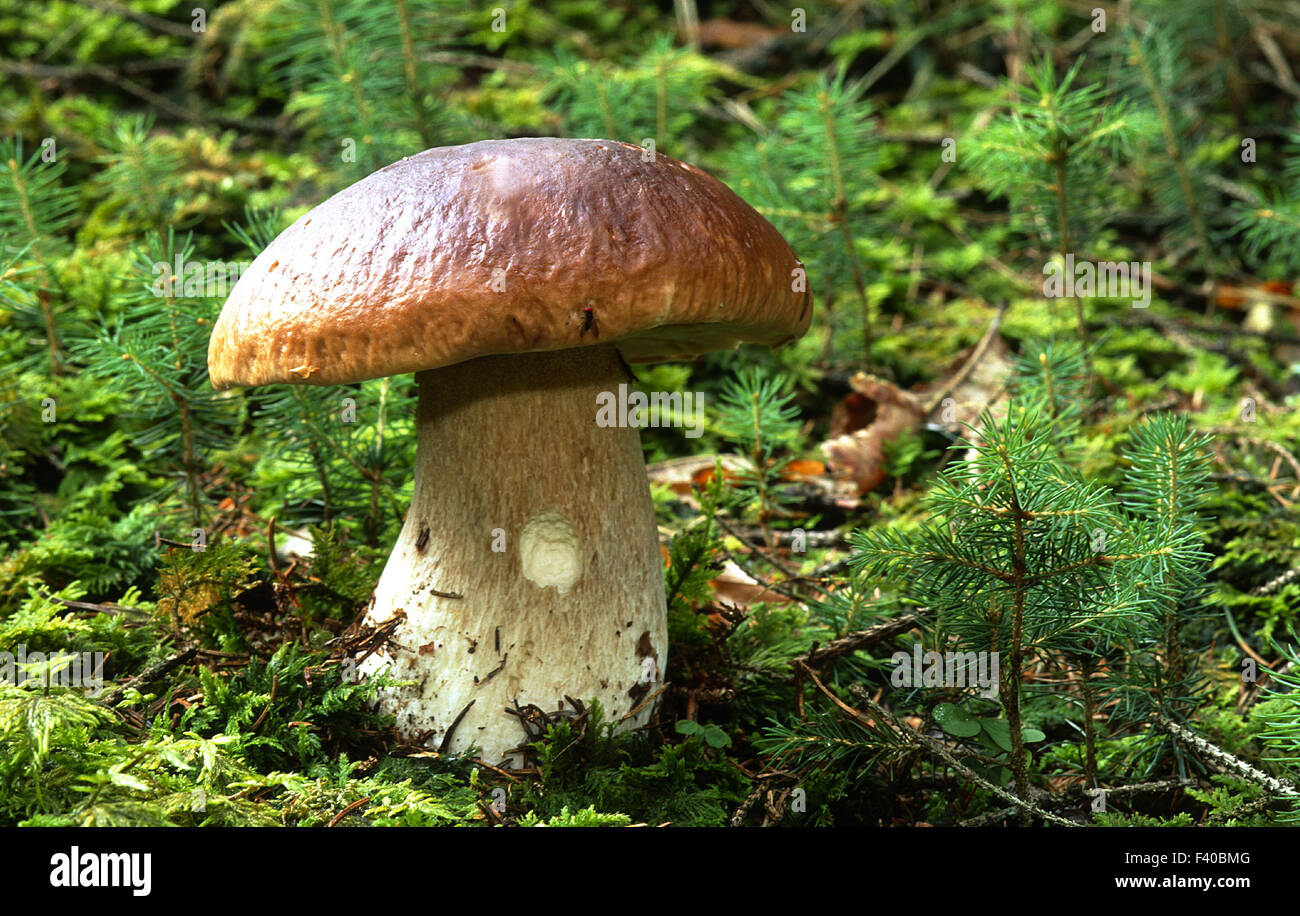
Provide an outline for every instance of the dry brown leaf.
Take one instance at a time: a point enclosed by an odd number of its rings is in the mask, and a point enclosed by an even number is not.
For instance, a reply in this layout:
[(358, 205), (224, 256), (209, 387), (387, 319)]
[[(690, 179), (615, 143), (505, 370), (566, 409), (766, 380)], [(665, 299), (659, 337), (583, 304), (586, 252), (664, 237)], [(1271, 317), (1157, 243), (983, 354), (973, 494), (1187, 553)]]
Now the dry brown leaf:
[(885, 445), (896, 439), (905, 432), (919, 430), (924, 420), (924, 408), (918, 399), (887, 381), (860, 372), (849, 382), (855, 391), (836, 406), (831, 423), (833, 437), (822, 444), (821, 449), (828, 459), (832, 469), (852, 479), (860, 494), (865, 494), (885, 480)]
[(686, 496), (692, 492), (692, 485), (702, 486), (712, 479), (716, 461), (721, 460), (724, 470), (724, 478), (733, 479), (738, 471), (744, 467), (743, 461), (735, 455), (714, 455), (691, 456), (652, 463), (646, 468), (650, 483), (666, 486), (676, 494)]
[(751, 47), (774, 38), (780, 38), (788, 34), (788, 30), (759, 23), (720, 19), (713, 19), (699, 23), (698, 30), (700, 46), (705, 49), (716, 48), (731, 50)]
[(728, 560), (719, 576), (710, 582), (719, 600), (743, 608), (760, 602), (771, 603), (787, 603), (791, 600), (786, 596), (767, 588), (749, 575), (733, 561)]
[(785, 480), (794, 481), (821, 477), (826, 474), (827, 468), (824, 462), (810, 459), (796, 459), (789, 462), (782, 471), (781, 477)]

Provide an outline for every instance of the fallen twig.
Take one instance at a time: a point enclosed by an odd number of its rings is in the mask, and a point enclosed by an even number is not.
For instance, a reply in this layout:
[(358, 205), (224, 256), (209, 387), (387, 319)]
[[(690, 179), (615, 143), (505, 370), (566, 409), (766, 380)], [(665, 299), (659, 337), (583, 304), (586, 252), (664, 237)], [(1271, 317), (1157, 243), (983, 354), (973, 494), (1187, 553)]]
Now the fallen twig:
[(278, 690), (278, 675), (273, 675), (270, 695), (266, 706), (250, 728), (250, 731), (255, 732), (260, 728), (267, 716), (276, 698)]
[(156, 679), (175, 668), (193, 659), (198, 651), (197, 647), (191, 646), (165, 659), (155, 663), (130, 680), (127, 684), (123, 684), (104, 696), (101, 702), (110, 707), (116, 705), (121, 699), (127, 687), (146, 683)]
[(1279, 590), (1284, 586), (1300, 577), (1300, 568), (1295, 568), (1287, 571), (1255, 589), (1252, 594), (1261, 595), (1267, 595)]
[(937, 409), (945, 398), (963, 382), (982, 358), (998, 332), (1006, 310), (1006, 303), (999, 303), (997, 310), (985, 333), (961, 368), (934, 392), (930, 395), (923, 408), (927, 417)]
[(328, 827), (334, 827), (347, 816), (365, 805), (369, 802), (370, 797), (364, 797), (350, 804), (337, 813), (329, 822)]
[(800, 659), (796, 659), (793, 663), (804, 662), (811, 665), (815, 654), (816, 661), (820, 664), (832, 659), (884, 641), (914, 628), (920, 624), (920, 617), (915, 614), (906, 614), (849, 634), (812, 650)]
[(1015, 814), (1018, 809), (1014, 806), (1008, 806), (1003, 808), (992, 811), (957, 822), (959, 827), (982, 827), (997, 823)]
[(471, 699), (468, 703), (455, 718), (446, 731), (438, 749), (438, 754), (445, 754), (449, 751), (450, 744), (456, 729), (465, 716), (477, 700)]
[(38, 590), (42, 598), (66, 607), (113, 615), (121, 614), (126, 611), (137, 611), (141, 609), (109, 603), (98, 604), (71, 600), (59, 597), (42, 588)]
[[(923, 748), (940, 757), (966, 778), (1011, 804), (1048, 822), (1063, 826), (1079, 826), (1073, 822), (1048, 812), (1029, 801), (1020, 798), (985, 779), (965, 765), (941, 743), (903, 724), (890, 712), (863, 693), (856, 698), (869, 707), (871, 711), (907, 742)], [(829, 699), (845, 714), (869, 727), (875, 727), (875, 723), (860, 712), (847, 704), (822, 684), (813, 670), (800, 662), (798, 664), (821, 693)]]
[(1158, 714), (1152, 719), (1154, 724), (1190, 747), (1208, 757), (1218, 766), (1263, 787), (1275, 795), (1289, 796), (1300, 795), (1300, 791), (1288, 780), (1271, 777), (1230, 753), (1212, 744), (1206, 739), (1194, 733), (1185, 727)]
[(749, 811), (762, 795), (764, 791), (764, 787), (759, 783), (742, 802), (729, 820), (729, 825), (733, 827), (741, 827)]
[(631, 710), (619, 719), (620, 723), (634, 717), (651, 704), (670, 686), (670, 682), (666, 682), (644, 699)]

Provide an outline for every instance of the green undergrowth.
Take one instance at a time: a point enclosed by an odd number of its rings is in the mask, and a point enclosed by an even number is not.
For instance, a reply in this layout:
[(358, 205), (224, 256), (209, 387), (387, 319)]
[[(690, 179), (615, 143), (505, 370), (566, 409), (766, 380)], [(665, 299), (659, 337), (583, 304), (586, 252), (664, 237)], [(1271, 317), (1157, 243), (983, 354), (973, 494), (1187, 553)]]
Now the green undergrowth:
[[(240, 0), (210, 5), (197, 32), (190, 5), (163, 1), (0, 3), (0, 714), (0, 825), (835, 826), (1036, 822), (1141, 825), (1293, 824), (1300, 813), (1284, 782), (1300, 783), (1300, 511), (1300, 311), (1300, 109), (1273, 77), (1300, 69), (1294, 8), (1279, 3), (1143, 0), (1102, 10), (1059, 2), (801, 3), (797, 12), (742, 1), (701, 6), (701, 41), (689, 42), (688, 7), (569, 0), (476, 7), (440, 0)], [(641, 430), (662, 546), (669, 636), (664, 689), (649, 724), (631, 732), (581, 696), (570, 711), (538, 720), (515, 769), (404, 743), (371, 702), (388, 679), (356, 680), (366, 636), (359, 625), (410, 502), (416, 445), (413, 377), (214, 391), (207, 373), (207, 343), (236, 271), (314, 205), (384, 165), (431, 147), (533, 135), (605, 137), (653, 149), (713, 173), (776, 226), (802, 261), (815, 306), (808, 333), (780, 348), (750, 346), (631, 370), (642, 391), (701, 394), (704, 423)], [(1150, 268), (1150, 298), (1049, 294), (1044, 276), (1069, 258)], [(899, 660), (915, 651), (1003, 652), (998, 684), (898, 683)], [(846, 435), (880, 480), (862, 489), (828, 444)], [(69, 686), (70, 654), (89, 659), (103, 689)]]

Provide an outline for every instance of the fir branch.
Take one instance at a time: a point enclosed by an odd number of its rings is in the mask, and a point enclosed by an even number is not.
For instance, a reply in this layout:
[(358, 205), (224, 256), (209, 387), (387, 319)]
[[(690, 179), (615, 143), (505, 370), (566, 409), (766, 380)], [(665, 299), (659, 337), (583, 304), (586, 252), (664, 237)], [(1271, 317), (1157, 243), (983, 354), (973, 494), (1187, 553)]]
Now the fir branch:
[(793, 404), (793, 394), (789, 393), (789, 379), (783, 375), (767, 376), (760, 369), (754, 367), (742, 371), (725, 385), (718, 399), (715, 425), (720, 435), (736, 444), (750, 461), (739, 473), (738, 488), (757, 504), (758, 518), (766, 547), (774, 546), (770, 521), (778, 515), (783, 498), (778, 489), (782, 473), (792, 458), (777, 456), (778, 451), (793, 446), (799, 434), (798, 410)]
[(440, 43), (460, 28), (467, 12), (442, 0), (402, 0), (395, 16), (388, 7), (359, 0), (291, 0), (276, 8), (269, 24), (272, 46), (269, 59), (280, 83), (297, 97), (289, 109), (301, 123), (316, 133), (327, 130), (345, 162), (364, 175), (419, 149), (462, 138), (469, 126), (450, 107), (438, 105), (436, 92), (460, 77), (454, 68), (432, 63), (430, 55), (417, 55), (416, 48)]
[(190, 238), (178, 242), (170, 230), (161, 238), (153, 236), (147, 246), (135, 250), (136, 275), (125, 278), (124, 314), (113, 329), (103, 328), (95, 338), (78, 342), (73, 350), (108, 387), (126, 392), (141, 406), (140, 418), (150, 424), (134, 434), (135, 443), (147, 452), (169, 458), (193, 526), (202, 528), (208, 510), (203, 477), (207, 467), (205, 451), (228, 446), (233, 402), (218, 397), (207, 381), (207, 331), (215, 318), (215, 306), (189, 276), (173, 276), (174, 264), (191, 265), (194, 251)]
[[(996, 119), (970, 142), (966, 160), (980, 185), (1010, 201), (1013, 225), (1034, 233), (1063, 259), (1094, 238), (1111, 216), (1107, 204), (1112, 202), (1110, 175), (1128, 155), (1143, 126), (1142, 118), (1122, 101), (1109, 101), (1101, 85), (1075, 86), (1083, 62), (1082, 58), (1058, 80), (1052, 61), (1048, 57), (1026, 68), (1027, 84), (1008, 83), (1007, 90), (1012, 94), (1008, 113)], [(1077, 332), (1087, 361), (1088, 332), (1082, 297), (1073, 296)]]
[[(1018, 797), (988, 781), (964, 764), (943, 744), (903, 724), (888, 710), (876, 702), (862, 689), (855, 692), (855, 699), (867, 706), (869, 710), (881, 720), (888, 723), (897, 736), (938, 756), (954, 769), (972, 782), (1008, 802), (1026, 814), (1037, 816), (1047, 822), (1063, 826), (1079, 826), (1074, 823), (1045, 811), (1032, 803), (1027, 794)], [(819, 691), (830, 699), (845, 714), (865, 724), (869, 722), (861, 713), (846, 704), (827, 689), (810, 669), (804, 668)]]
[[(857, 295), (865, 364), (870, 364), (870, 307), (859, 250), (861, 241), (886, 231), (870, 207), (882, 159), (871, 118), (873, 111), (862, 82), (849, 82), (842, 66), (834, 76), (822, 75), (817, 81), (792, 91), (783, 99), (773, 127), (753, 145), (742, 146), (735, 169), (736, 185), (760, 213), (772, 220), (805, 260), (812, 285), (821, 291), (824, 313), (831, 316), (838, 295), (835, 279), (848, 276)], [(836, 328), (828, 318), (827, 354)]]
[(1274, 795), (1285, 796), (1300, 796), (1300, 791), (1288, 780), (1272, 777), (1262, 772), (1181, 725), (1162, 716), (1158, 716), (1152, 721), (1156, 726), (1208, 757), (1219, 766), (1263, 787)]
[[(1184, 418), (1152, 417), (1136, 427), (1129, 448), (1129, 480), (1124, 503), (1065, 463), (1078, 422), (1076, 399), (1085, 379), (1078, 347), (1029, 345), (1013, 386), (1015, 397), (1001, 420), (982, 414), (979, 441), (960, 443), (970, 457), (946, 468), (925, 501), (940, 520), (903, 532), (889, 529), (853, 532), (851, 566), (905, 583), (907, 592), (936, 612), (941, 636), (955, 636), (961, 649), (1005, 653), (998, 696), (1009, 726), (1010, 764), (1020, 797), (1029, 793), (1020, 717), (1022, 671), (1028, 656), (1062, 652), (1089, 670), (1106, 646), (1128, 645), (1138, 658), (1158, 635), (1164, 647), (1159, 672), (1136, 660), (1129, 690), (1150, 679), (1185, 698), (1193, 692), (1177, 651), (1178, 602), (1202, 580), (1206, 560), (1196, 534), (1197, 510), (1206, 497), (1205, 438), (1189, 431)], [(1098, 706), (1090, 674), (1081, 685), (1085, 710)], [(1091, 717), (1082, 726), (1093, 745)]]
[(716, 93), (712, 85), (722, 72), (712, 61), (691, 50), (674, 48), (670, 35), (656, 35), (643, 55), (620, 64), (581, 59), (565, 49), (558, 50), (547, 68), (544, 95), (563, 115), (568, 135), (606, 137), (667, 152), (680, 145), (697, 109), (708, 104)]
[[(1154, 108), (1164, 141), (1164, 151), (1174, 169), (1185, 210), (1190, 221), (1208, 286), (1205, 315), (1212, 315), (1217, 301), (1217, 264), (1210, 242), (1197, 191), (1184, 149), (1186, 132), (1174, 116), (1168, 95), (1171, 86), (1178, 85), (1176, 74), (1170, 72), (1176, 53), (1169, 45), (1169, 36), (1161, 29), (1149, 25), (1141, 35), (1131, 27), (1125, 30), (1125, 39), (1131, 58), (1135, 62), (1143, 84)], [(1156, 59), (1167, 63), (1162, 72), (1158, 73)]]
[[(59, 302), (66, 294), (55, 265), (71, 248), (66, 236), (75, 221), (77, 194), (75, 189), (61, 185), (67, 165), (54, 149), (43, 148), (24, 161), (21, 139), (0, 140), (0, 258), (11, 259), (3, 271), (6, 288), (11, 292), (4, 297), (16, 306), (20, 314), (31, 316), (41, 328), (46, 340), (50, 376), (59, 376), (63, 370), (62, 344), (59, 326)], [(30, 269), (22, 269), (16, 265), (30, 263)]]

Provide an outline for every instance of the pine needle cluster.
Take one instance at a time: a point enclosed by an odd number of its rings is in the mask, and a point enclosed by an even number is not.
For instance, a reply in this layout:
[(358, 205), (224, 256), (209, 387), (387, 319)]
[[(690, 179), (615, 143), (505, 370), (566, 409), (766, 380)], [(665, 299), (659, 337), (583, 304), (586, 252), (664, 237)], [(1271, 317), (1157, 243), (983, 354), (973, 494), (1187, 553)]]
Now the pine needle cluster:
[[(1185, 593), (1201, 579), (1207, 559), (1197, 531), (1197, 510), (1205, 498), (1207, 469), (1202, 437), (1190, 431), (1183, 417), (1155, 416), (1136, 426), (1126, 453), (1129, 469), (1122, 501), (1102, 482), (1085, 478), (1067, 459), (1073, 420), (1061, 397), (1080, 367), (1078, 348), (1039, 348), (1037, 359), (1021, 365), (1017, 394), (1004, 417), (985, 412), (967, 443), (968, 456), (944, 473), (925, 499), (933, 520), (908, 533), (888, 528), (854, 532), (854, 567), (907, 585), (907, 592), (932, 610), (938, 622), (933, 644), (968, 652), (997, 653), (1001, 659), (998, 701), (1010, 730), (1010, 768), (1021, 799), (1029, 792), (1021, 708), (1027, 663), (1069, 669), (1068, 657), (1090, 659), (1089, 673), (1114, 651), (1149, 652), (1168, 682), (1178, 683), (1183, 670), (1177, 633)], [(1081, 731), (1094, 727), (1091, 715)]]
[(819, 307), (829, 313), (835, 309), (837, 292), (850, 287), (856, 292), (858, 326), (853, 329), (862, 334), (864, 359), (870, 348), (870, 319), (867, 271), (860, 245), (874, 238), (880, 229), (875, 178), (881, 162), (872, 109), (861, 81), (849, 81), (845, 67), (832, 76), (823, 74), (815, 81), (788, 92), (767, 128), (753, 143), (741, 144), (735, 170), (739, 190), (756, 209), (775, 224), (804, 259), (811, 287), (819, 291)]
[[(969, 143), (963, 159), (982, 187), (1010, 202), (1012, 226), (1038, 240), (1047, 252), (1062, 257), (1091, 249), (1110, 215), (1117, 210), (1120, 186), (1113, 178), (1118, 167), (1124, 163), (1150, 122), (1123, 99), (1113, 100), (1101, 84), (1077, 85), (1082, 58), (1059, 78), (1051, 59), (1043, 59), (1025, 68), (1026, 84), (1007, 84), (1010, 99), (1007, 113), (997, 118)], [(1082, 298), (1074, 297), (1077, 328), (1084, 343), (1089, 337)]]

